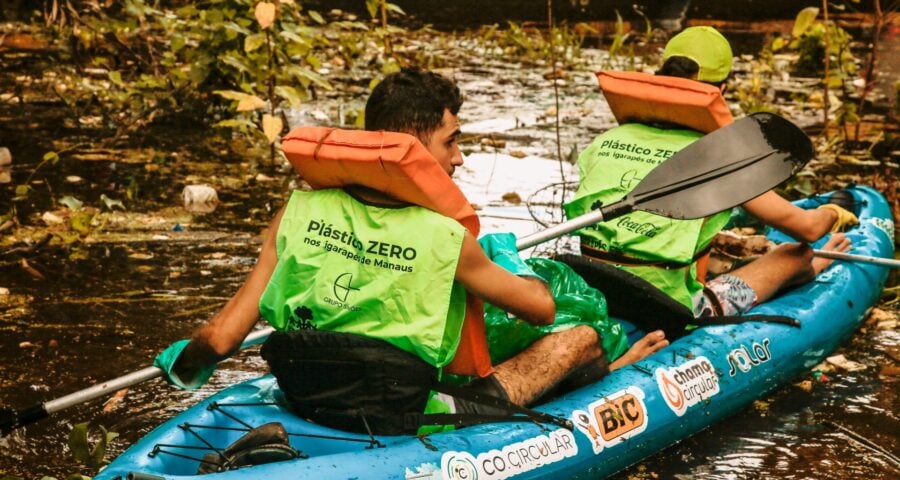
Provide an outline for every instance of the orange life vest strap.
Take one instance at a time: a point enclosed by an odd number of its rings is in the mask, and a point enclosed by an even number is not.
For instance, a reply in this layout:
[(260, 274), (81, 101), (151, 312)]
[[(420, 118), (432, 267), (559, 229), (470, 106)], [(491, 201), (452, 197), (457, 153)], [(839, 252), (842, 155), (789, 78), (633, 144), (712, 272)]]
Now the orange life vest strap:
[(641, 123), (659, 122), (683, 126), (706, 134), (733, 122), (733, 117), (719, 89), (712, 85), (684, 78), (661, 76), (638, 72), (600, 71), (596, 74), (605, 97), (616, 119), (620, 124), (632, 122)]
[[(463, 193), (415, 136), (395, 132), (343, 130), (324, 127), (300, 127), (291, 131), (282, 139), (282, 148), (287, 158), (299, 175), (315, 189), (361, 186), (376, 190), (404, 202), (420, 206), (456, 220), (477, 237), (480, 229), (479, 219)], [(444, 370), (450, 373), (468, 375), (486, 376), (493, 372), (488, 348), (482, 302), (471, 295), (467, 295), (466, 314), (461, 333), (461, 340), (453, 360)]]

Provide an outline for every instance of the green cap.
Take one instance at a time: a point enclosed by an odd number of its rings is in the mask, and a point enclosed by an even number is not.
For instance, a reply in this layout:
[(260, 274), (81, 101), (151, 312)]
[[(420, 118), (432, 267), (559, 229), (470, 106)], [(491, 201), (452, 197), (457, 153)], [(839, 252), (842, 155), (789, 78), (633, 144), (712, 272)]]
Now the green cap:
[(664, 61), (673, 56), (683, 56), (695, 61), (699, 66), (698, 80), (704, 82), (721, 82), (727, 78), (732, 68), (732, 52), (729, 42), (716, 29), (706, 26), (695, 26), (686, 29), (670, 39), (664, 50), (663, 57)]

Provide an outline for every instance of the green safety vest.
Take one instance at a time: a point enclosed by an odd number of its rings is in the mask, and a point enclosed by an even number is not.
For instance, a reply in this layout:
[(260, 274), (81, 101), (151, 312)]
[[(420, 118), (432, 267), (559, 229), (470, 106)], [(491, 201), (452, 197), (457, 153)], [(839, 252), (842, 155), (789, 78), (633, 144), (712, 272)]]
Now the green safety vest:
[(465, 310), (465, 290), (454, 279), (465, 231), (464, 227), (454, 220), (419, 206), (377, 207), (362, 203), (339, 188), (312, 192), (294, 191), (286, 207), (276, 236), (277, 264), (259, 303), (260, 315), (278, 330), (309, 328), (358, 334), (386, 341), (438, 368), (450, 363), (458, 347)]
[[(645, 212), (635, 211), (626, 215), (582, 229), (579, 233), (583, 252), (610, 261), (651, 283), (687, 307), (693, 310), (693, 299), (702, 289), (702, 285), (697, 279), (695, 256), (702, 252), (726, 223), (729, 217), (728, 211), (698, 220), (676, 220)], [(607, 205), (619, 200), (629, 192), (657, 165), (702, 136), (700, 132), (684, 129), (662, 129), (634, 123), (614, 128), (598, 136), (579, 157), (580, 184), (573, 201), (564, 206), (568, 218), (574, 218), (589, 212), (600, 204)]]

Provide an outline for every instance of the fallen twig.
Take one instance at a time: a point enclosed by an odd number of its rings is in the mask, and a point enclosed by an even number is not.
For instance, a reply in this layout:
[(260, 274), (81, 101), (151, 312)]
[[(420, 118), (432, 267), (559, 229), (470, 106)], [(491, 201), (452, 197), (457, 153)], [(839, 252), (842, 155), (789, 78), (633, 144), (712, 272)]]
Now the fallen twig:
[(900, 467), (900, 458), (884, 449), (884, 448), (876, 444), (865, 437), (853, 431), (848, 428), (828, 420), (827, 420), (822, 423), (839, 431), (851, 439), (862, 445), (871, 451), (884, 457), (896, 466)]

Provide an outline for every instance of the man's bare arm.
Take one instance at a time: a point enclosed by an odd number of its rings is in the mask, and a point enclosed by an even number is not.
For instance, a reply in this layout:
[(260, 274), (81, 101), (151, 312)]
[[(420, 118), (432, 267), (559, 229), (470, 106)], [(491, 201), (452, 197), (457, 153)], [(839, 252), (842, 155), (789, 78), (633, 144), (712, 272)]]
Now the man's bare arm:
[(263, 243), (258, 261), (245, 281), (238, 291), (226, 304), (221, 311), (205, 324), (200, 327), (192, 334), (190, 343), (179, 358), (173, 369), (180, 378), (190, 379), (201, 369), (224, 359), (235, 353), (259, 319), (259, 301), (274, 270), (277, 260), (277, 255), (275, 246), (277, 231), (283, 213), (282, 209), (271, 222), (267, 236)]
[(837, 219), (837, 215), (834, 211), (823, 209), (805, 210), (794, 205), (773, 191), (769, 191), (743, 204), (744, 209), (751, 215), (767, 225), (771, 226), (801, 242), (814, 242), (829, 232)]
[(516, 276), (490, 261), (473, 235), (466, 231), (457, 268), (456, 279), (461, 282), (468, 292), (506, 311), (527, 322), (537, 325), (549, 325), (555, 321), (555, 303), (544, 282), (534, 278)]

